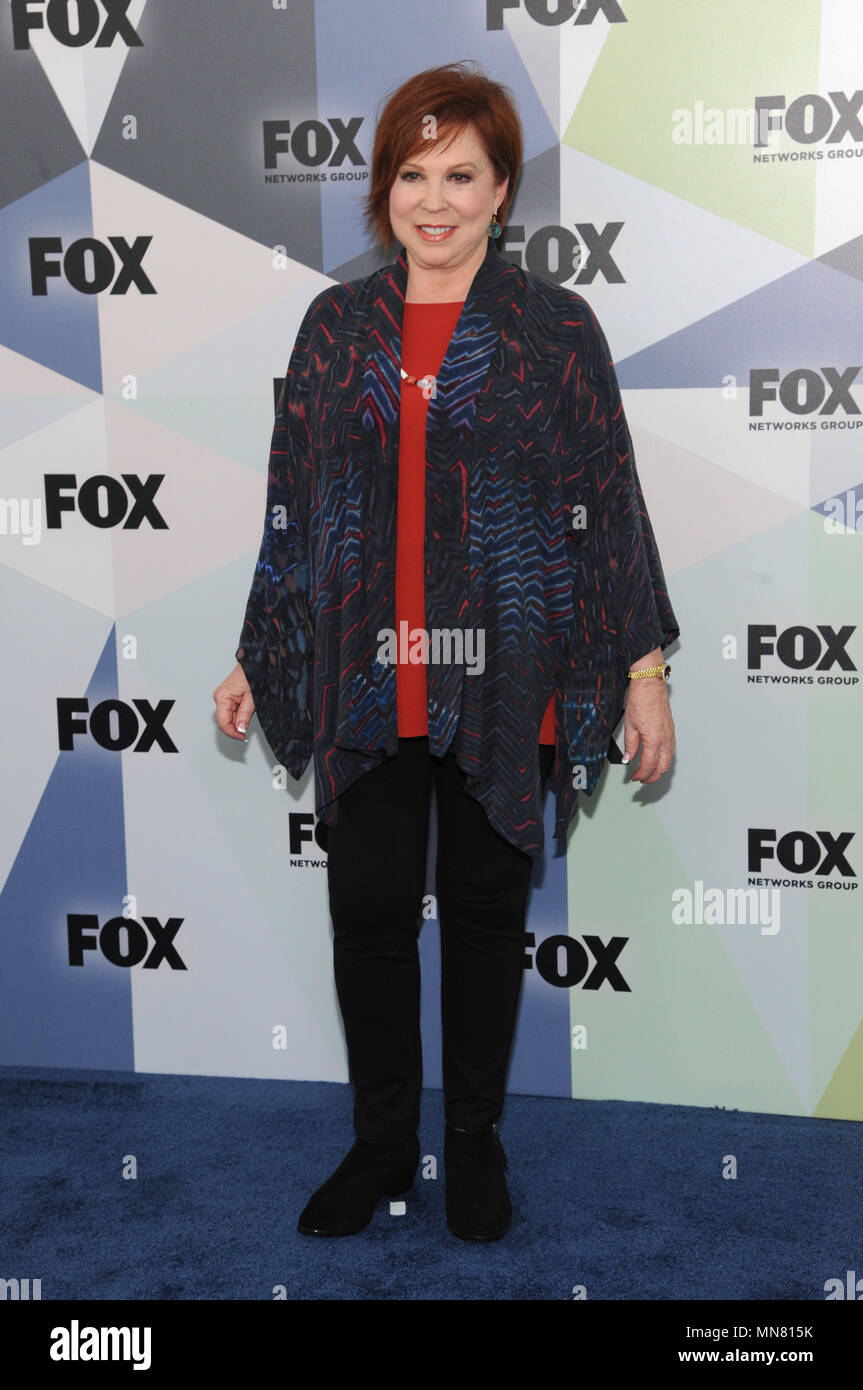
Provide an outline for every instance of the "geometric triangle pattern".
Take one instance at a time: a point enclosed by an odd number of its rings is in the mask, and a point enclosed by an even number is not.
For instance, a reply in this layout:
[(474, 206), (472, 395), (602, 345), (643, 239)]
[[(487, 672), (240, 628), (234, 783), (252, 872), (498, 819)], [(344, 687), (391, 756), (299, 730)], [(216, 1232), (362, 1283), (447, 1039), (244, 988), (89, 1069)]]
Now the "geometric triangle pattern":
[[(4, 1063), (55, 1066), (64, 1055), (71, 1066), (122, 1069), (135, 1068), (129, 972), (114, 967), (96, 947), (97, 925), (122, 920), (126, 881), (122, 766), (112, 754), (91, 740), (77, 749), (59, 752), (4, 884), (0, 901), (5, 968), (1, 983), (0, 1042)], [(84, 695), (90, 710), (117, 697), (117, 670), (114, 634), (110, 632)]]
[[(255, 721), (244, 746), (218, 735), (210, 693), (232, 666), (261, 534), (275, 396), (308, 303), (329, 284), (366, 275), (390, 259), (364, 226), (376, 116), (386, 94), (422, 67), (469, 57), (509, 89), (523, 122), (525, 163), (498, 249), (506, 259), (586, 298), (612, 349), (639, 471), (682, 636), (669, 654), (678, 754), (668, 777), (643, 787), (612, 761), (577, 816), (565, 855), (554, 855), (552, 796), (545, 803), (546, 853), (534, 870), (510, 1091), (863, 1119), (858, 761), (863, 543), (863, 113), (857, 0), (682, 6), (675, 0), (595, 0), (552, 8), (439, 0), (432, 25), (421, 2), (245, 5), (241, 0), (51, 5), (5, 4), (0, 60), (0, 456), (4, 478), (0, 510), (0, 637), (16, 681), (0, 740), (10, 795), (0, 809), (0, 1063), (348, 1081), (347, 1057), (332, 972), (324, 825), (317, 819), (311, 771), (283, 786)], [(432, 815), (421, 948), (425, 1085), (441, 1085), (439, 969)]]

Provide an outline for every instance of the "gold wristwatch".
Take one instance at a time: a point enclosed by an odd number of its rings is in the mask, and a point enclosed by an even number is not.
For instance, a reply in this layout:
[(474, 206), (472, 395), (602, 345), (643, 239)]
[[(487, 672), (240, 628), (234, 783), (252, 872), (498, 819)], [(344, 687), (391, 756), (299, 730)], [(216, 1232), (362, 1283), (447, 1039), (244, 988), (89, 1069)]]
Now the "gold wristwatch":
[(670, 676), (671, 668), (669, 664), (665, 663), (637, 671), (631, 670), (627, 673), (629, 679), (636, 680), (651, 677), (660, 677), (666, 682)]

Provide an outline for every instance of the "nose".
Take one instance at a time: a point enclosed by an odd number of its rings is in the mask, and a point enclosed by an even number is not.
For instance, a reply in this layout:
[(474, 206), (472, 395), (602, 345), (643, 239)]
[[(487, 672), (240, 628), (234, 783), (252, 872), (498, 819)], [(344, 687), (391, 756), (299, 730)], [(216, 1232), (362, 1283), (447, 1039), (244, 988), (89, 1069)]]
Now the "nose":
[(447, 205), (443, 190), (429, 181), (426, 188), (423, 202), (423, 206), (430, 211), (438, 211), (446, 207)]

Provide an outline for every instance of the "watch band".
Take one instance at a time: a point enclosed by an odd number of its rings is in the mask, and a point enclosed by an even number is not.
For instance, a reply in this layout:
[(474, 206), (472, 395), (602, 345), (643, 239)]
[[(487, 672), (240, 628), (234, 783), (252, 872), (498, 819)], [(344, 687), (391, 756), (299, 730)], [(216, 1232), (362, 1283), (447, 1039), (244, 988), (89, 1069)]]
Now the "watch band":
[(629, 679), (634, 680), (642, 679), (652, 677), (660, 677), (667, 682), (671, 669), (670, 664), (664, 663), (652, 667), (637, 671), (630, 670), (627, 674)]

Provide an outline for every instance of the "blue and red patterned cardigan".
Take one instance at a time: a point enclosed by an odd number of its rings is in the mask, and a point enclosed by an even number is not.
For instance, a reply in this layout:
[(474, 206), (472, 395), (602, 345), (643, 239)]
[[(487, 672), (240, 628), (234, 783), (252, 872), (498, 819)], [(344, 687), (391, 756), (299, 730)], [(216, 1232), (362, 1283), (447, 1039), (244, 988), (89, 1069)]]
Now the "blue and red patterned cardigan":
[[(543, 850), (538, 731), (552, 692), (556, 692), (556, 747), (550, 785), (556, 796), (555, 836), (565, 837), (581, 789), (593, 793), (623, 711), (628, 667), (656, 647), (666, 648), (679, 634), (638, 476), (613, 364), (603, 332), (584, 298), (502, 260), (491, 242), (466, 298), (429, 402), (426, 439), (425, 629), (484, 628), (485, 670), (470, 675), (464, 665), (429, 662), (427, 669), (429, 746), (434, 755), (454, 750), (469, 792), (482, 804), (494, 829), (534, 858)], [(401, 329), (408, 266), (403, 248), (395, 263), (363, 278), (327, 287), (314, 298), (302, 321), (282, 388), (272, 438), (264, 530), (236, 656), (249, 681), (261, 727), (276, 759), (298, 780), (313, 756), (317, 815), (335, 825), (340, 792), (398, 748), (395, 666), (377, 661), (381, 629), (395, 630), (395, 576)]]

